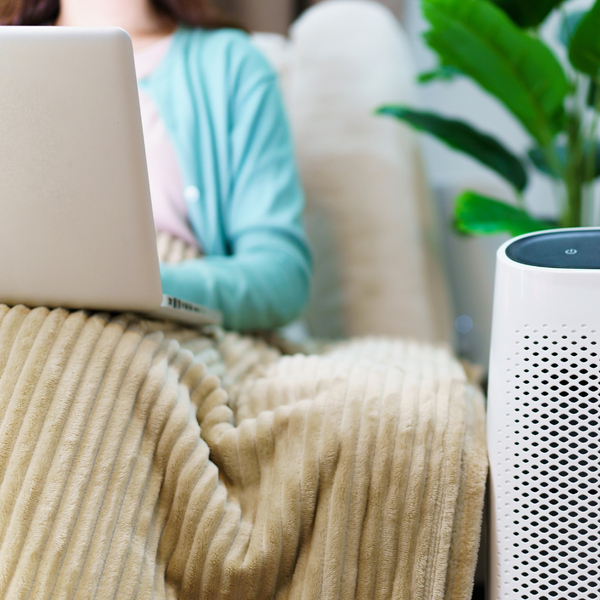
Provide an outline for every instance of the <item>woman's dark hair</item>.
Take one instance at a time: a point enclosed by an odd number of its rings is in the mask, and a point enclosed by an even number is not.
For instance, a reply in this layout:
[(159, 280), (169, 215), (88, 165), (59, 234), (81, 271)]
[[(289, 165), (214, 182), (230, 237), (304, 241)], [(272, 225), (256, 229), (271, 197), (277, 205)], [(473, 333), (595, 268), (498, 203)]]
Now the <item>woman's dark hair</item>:
[[(241, 28), (239, 24), (221, 15), (212, 5), (209, 0), (150, 0), (151, 4), (159, 14), (167, 16), (176, 22), (183, 25), (213, 29), (228, 27)], [(55, 22), (58, 17), (60, 9), (60, 0), (0, 0), (0, 25), (42, 25)]]

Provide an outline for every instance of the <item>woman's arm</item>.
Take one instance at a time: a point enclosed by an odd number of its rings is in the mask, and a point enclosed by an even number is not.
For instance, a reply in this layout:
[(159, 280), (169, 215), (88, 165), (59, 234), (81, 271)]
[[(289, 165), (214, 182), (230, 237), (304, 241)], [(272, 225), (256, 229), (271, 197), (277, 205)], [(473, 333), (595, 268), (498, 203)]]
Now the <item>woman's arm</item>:
[(231, 192), (225, 204), (223, 218), (230, 256), (211, 256), (174, 265), (161, 265), (163, 288), (165, 293), (221, 310), (224, 315), (224, 327), (243, 330), (270, 329), (287, 324), (300, 314), (308, 299), (311, 270), (311, 261), (302, 220), (304, 200), (297, 172), (291, 138), (275, 76), (258, 51), (252, 48), (232, 84), (230, 141), (231, 145)]

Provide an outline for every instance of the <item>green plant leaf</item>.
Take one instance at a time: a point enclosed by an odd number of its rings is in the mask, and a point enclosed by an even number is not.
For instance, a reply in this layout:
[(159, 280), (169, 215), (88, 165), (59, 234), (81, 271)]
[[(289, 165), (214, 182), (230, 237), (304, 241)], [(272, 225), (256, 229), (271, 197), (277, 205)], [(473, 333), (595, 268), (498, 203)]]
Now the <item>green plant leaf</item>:
[(455, 227), (461, 233), (473, 235), (492, 235), (502, 233), (508, 233), (513, 236), (556, 227), (555, 223), (539, 220), (532, 217), (525, 211), (501, 201), (484, 196), (471, 191), (466, 191), (457, 197), (455, 205)]
[[(549, 164), (545, 153), (540, 148), (536, 147), (528, 150), (528, 156), (533, 165), (541, 172), (555, 179), (559, 179), (563, 176), (554, 167)], [(583, 172), (581, 179), (584, 183), (590, 181), (600, 176), (600, 142), (594, 142), (595, 153), (594, 151), (593, 169), (590, 174), (586, 173), (586, 166), (585, 162), (581, 167)], [(565, 143), (557, 143), (554, 148), (556, 159), (563, 170), (566, 166), (568, 157), (568, 151)]]
[(524, 189), (527, 183), (527, 174), (519, 159), (496, 140), (490, 136), (481, 132), (464, 122), (450, 119), (426, 112), (418, 111), (399, 105), (386, 105), (376, 110), (377, 114), (393, 116), (408, 123), (414, 128), (431, 134), (451, 147), (468, 155), (489, 167), (506, 179), (520, 191)]
[[(534, 147), (528, 151), (528, 157), (534, 166), (541, 172), (555, 179), (560, 179), (562, 175), (555, 167), (550, 165), (545, 154), (542, 149), (538, 147)], [(554, 151), (556, 155), (556, 158), (563, 169), (566, 164), (567, 153), (565, 144), (555, 145)]]
[(569, 48), (571, 40), (575, 31), (586, 13), (586, 11), (574, 11), (565, 15), (561, 21), (558, 33), (558, 40), (567, 48)]
[(596, 109), (599, 100), (598, 95), (599, 90), (598, 87), (598, 83), (594, 80), (590, 80), (588, 89), (587, 93), (586, 102), (589, 107)]
[(418, 82), (423, 84), (432, 82), (433, 81), (448, 81), (452, 80), (457, 76), (461, 74), (460, 70), (452, 66), (446, 65), (439, 65), (438, 67), (432, 70), (420, 73), (418, 76)]
[(600, 37), (598, 34), (600, 27), (600, 0), (597, 0), (590, 10), (583, 16), (573, 34), (569, 48), (569, 60), (575, 69), (589, 75), (593, 78), (597, 77), (600, 66)]
[(513, 22), (523, 28), (538, 27), (554, 9), (565, 0), (493, 0), (493, 2), (507, 14)]
[(473, 79), (506, 106), (541, 145), (547, 146), (552, 138), (561, 128), (564, 118), (563, 102), (569, 89), (569, 84), (561, 66), (556, 58), (544, 43), (521, 30), (509, 20), (503, 12), (487, 0), (422, 0), (423, 13), (432, 26), (424, 35), (429, 46), (437, 52), (443, 64), (451, 64)]

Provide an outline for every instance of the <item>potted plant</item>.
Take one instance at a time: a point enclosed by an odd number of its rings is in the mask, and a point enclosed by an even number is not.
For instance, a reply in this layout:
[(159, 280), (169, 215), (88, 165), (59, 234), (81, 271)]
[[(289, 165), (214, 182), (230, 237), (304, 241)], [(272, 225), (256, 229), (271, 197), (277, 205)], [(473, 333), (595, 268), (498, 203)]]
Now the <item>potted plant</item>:
[[(385, 105), (376, 110), (378, 114), (396, 117), (417, 129), (433, 135), (451, 147), (472, 157), (495, 171), (512, 185), (516, 202), (511, 204), (468, 190), (456, 197), (454, 211), (455, 225), (459, 232), (470, 234), (492, 234), (504, 232), (514, 235), (555, 227), (573, 227), (586, 224), (585, 209), (592, 201), (592, 182), (600, 173), (600, 150), (596, 140), (600, 110), (600, 0), (588, 10), (567, 14), (560, 0), (421, 0), (423, 13), (430, 26), (424, 35), (426, 42), (439, 56), (439, 68), (419, 76), (421, 82), (462, 76), (470, 78), (500, 101), (520, 123), (530, 136), (532, 144), (527, 157), (516, 156), (496, 139), (464, 122), (399, 105)], [(541, 220), (531, 215), (526, 208), (523, 193), (527, 185), (529, 164), (554, 179), (561, 212), (557, 220)], [(556, 7), (563, 12), (560, 37), (567, 50), (569, 64), (562, 64), (552, 51), (537, 34), (537, 30)]]

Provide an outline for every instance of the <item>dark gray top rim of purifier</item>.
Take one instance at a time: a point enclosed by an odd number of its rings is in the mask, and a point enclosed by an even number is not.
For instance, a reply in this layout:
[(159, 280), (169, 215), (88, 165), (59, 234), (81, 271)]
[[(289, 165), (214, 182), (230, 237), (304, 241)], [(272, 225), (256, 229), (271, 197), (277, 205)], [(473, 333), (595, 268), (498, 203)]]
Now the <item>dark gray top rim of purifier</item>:
[(512, 260), (521, 264), (538, 267), (566, 269), (600, 269), (600, 228), (596, 229), (566, 230), (548, 231), (519, 239), (509, 244), (506, 249), (506, 255)]

